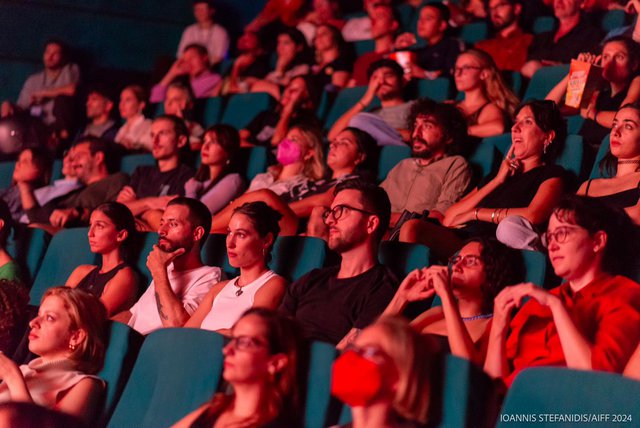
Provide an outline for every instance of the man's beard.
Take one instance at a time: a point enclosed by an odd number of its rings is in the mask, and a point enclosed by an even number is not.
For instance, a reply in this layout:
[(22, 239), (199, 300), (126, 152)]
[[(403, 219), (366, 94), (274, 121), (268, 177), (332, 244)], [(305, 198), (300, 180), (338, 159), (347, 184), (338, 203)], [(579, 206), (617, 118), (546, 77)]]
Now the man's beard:
[(420, 141), (421, 143), (424, 147), (425, 148), (417, 152), (414, 148), (412, 143), (412, 157), (416, 158), (425, 159), (431, 159), (433, 156), (433, 151), (429, 144), (424, 140), (419, 138), (415, 138), (411, 141)]
[(182, 242), (178, 242), (170, 240), (165, 237), (159, 237), (158, 244), (159, 248), (165, 252), (169, 253), (177, 250), (180, 248), (184, 248), (186, 253), (190, 250), (192, 245)]
[(511, 25), (517, 19), (515, 15), (508, 17), (501, 22), (500, 23), (496, 23), (492, 21), (492, 25), (493, 25), (495, 31), (501, 31)]

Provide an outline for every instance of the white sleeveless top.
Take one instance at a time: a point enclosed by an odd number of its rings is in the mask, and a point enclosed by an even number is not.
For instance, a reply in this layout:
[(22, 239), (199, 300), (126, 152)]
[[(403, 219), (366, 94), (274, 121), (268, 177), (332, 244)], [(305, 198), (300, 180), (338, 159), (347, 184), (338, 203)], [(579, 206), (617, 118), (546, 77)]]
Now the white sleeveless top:
[[(278, 276), (274, 271), (269, 270), (252, 282), (240, 288), (236, 286), (239, 277), (230, 280), (215, 297), (211, 309), (204, 319), (200, 327), (203, 329), (215, 331), (215, 330), (231, 328), (244, 312), (253, 306), (255, 295), (260, 288), (271, 279)], [(243, 292), (237, 295), (240, 289)]]

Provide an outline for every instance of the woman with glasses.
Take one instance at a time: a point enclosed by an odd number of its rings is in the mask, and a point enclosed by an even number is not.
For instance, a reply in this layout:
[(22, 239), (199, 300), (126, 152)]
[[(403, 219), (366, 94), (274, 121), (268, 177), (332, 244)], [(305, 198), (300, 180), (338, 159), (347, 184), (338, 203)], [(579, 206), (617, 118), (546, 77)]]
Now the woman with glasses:
[(469, 135), (480, 138), (499, 135), (505, 132), (511, 117), (513, 116), (519, 101), (502, 77), (499, 70), (490, 55), (483, 51), (476, 49), (469, 49), (458, 56), (453, 72), (456, 89), (464, 94), (464, 99), (457, 104), (463, 113), (467, 121)]
[(486, 332), (493, 315), (493, 299), (505, 286), (522, 281), (524, 268), (519, 253), (501, 244), (494, 238), (476, 238), (468, 241), (455, 256), (451, 257), (448, 266), (433, 266), (412, 271), (403, 281), (383, 314), (388, 315), (397, 315), (402, 313), (409, 303), (430, 299), (435, 295), (439, 296), (443, 305), (432, 307), (411, 322), (412, 327), (423, 334), (436, 336), (452, 354), (482, 364), (487, 338)]
[(224, 362), (223, 378), (234, 389), (230, 395), (218, 393), (208, 402), (175, 424), (173, 428), (192, 427), (288, 427), (295, 428), (301, 426), (301, 416), (303, 405), (301, 398), (303, 380), (305, 376), (306, 361), (302, 336), (298, 325), (291, 319), (269, 310), (260, 308), (253, 308), (246, 312), (234, 325), (231, 331), (231, 341), (223, 348)]
[[(574, 369), (622, 372), (640, 339), (640, 285), (620, 274), (637, 256), (637, 235), (629, 218), (621, 209), (614, 209), (594, 199), (571, 195), (562, 201), (553, 211), (545, 237), (549, 257), (555, 273), (566, 282), (550, 292), (530, 283), (505, 288), (495, 299), (494, 313), (484, 370), (495, 378), (500, 378), (509, 386), (520, 370), (533, 366), (564, 366)], [(518, 312), (513, 314), (515, 308), (520, 308)]]
[(448, 257), (460, 248), (464, 237), (491, 235), (495, 236), (497, 224), (510, 215), (517, 215), (525, 218), (534, 225), (541, 225), (547, 222), (553, 208), (560, 199), (565, 189), (565, 172), (563, 168), (552, 163), (566, 137), (566, 125), (554, 102), (533, 100), (524, 104), (516, 111), (515, 122), (511, 130), (512, 144), (496, 175), (485, 179), (480, 185), (447, 210), (441, 225), (421, 220), (410, 220), (403, 225), (400, 232), (400, 241), (424, 243), (442, 257)]
[(287, 284), (286, 280), (268, 268), (268, 263), (271, 259), (271, 252), (280, 229), (278, 222), (282, 216), (264, 202), (249, 202), (235, 209), (228, 226), (226, 245), (228, 259), (231, 266), (240, 269), (240, 275), (232, 280), (219, 282), (212, 287), (184, 327), (201, 328), (227, 334), (232, 326), (245, 311), (253, 307), (262, 307), (275, 310), (283, 298)]
[(258, 201), (263, 201), (283, 215), (281, 222), (281, 234), (286, 235), (296, 234), (300, 218), (310, 218), (311, 227), (314, 231), (312, 236), (319, 236), (325, 233), (320, 217), (325, 208), (330, 205), (333, 198), (333, 189), (337, 184), (346, 180), (366, 175), (370, 169), (372, 155), (375, 151), (377, 145), (374, 139), (367, 133), (355, 128), (346, 128), (330, 143), (327, 158), (327, 164), (332, 172), (330, 178), (321, 177), (296, 186), (287, 194), (283, 195), (271, 188), (249, 191), (236, 200), (214, 217), (212, 229), (214, 233), (223, 232), (226, 228), (233, 209), (247, 202)]
[(382, 317), (379, 321), (364, 329), (353, 342), (335, 362), (333, 367), (331, 391), (334, 396), (351, 406), (353, 423), (345, 426), (360, 427), (401, 427), (405, 428), (435, 426), (437, 421), (433, 409), (438, 394), (432, 391), (436, 383), (436, 376), (441, 366), (437, 343), (429, 337), (423, 336), (410, 327), (406, 321), (399, 317)]

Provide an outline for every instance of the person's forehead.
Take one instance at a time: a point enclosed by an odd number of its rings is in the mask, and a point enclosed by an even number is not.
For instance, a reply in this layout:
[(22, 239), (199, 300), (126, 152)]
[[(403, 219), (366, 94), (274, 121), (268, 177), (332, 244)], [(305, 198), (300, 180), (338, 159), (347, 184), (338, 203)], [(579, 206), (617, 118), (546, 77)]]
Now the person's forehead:
[(171, 220), (186, 221), (188, 220), (189, 212), (188, 207), (181, 205), (174, 204), (176, 205), (169, 205), (166, 209), (163, 214), (162, 219), (166, 221)]
[(353, 189), (345, 189), (340, 192), (334, 197), (333, 206), (341, 204), (345, 204), (353, 206), (358, 208), (362, 205), (361, 198), (361, 194), (359, 190)]
[(156, 130), (163, 130), (168, 129), (173, 130), (173, 124), (170, 120), (166, 119), (157, 119), (152, 122), (152, 128)]
[(440, 124), (438, 120), (434, 115), (428, 114), (419, 114), (416, 118), (416, 123), (420, 123), (424, 124), (428, 123), (432, 124), (436, 126), (440, 126)]
[(73, 155), (77, 155), (77, 154), (90, 151), (90, 145), (87, 141), (86, 143), (81, 143), (77, 144), (74, 146), (72, 151)]

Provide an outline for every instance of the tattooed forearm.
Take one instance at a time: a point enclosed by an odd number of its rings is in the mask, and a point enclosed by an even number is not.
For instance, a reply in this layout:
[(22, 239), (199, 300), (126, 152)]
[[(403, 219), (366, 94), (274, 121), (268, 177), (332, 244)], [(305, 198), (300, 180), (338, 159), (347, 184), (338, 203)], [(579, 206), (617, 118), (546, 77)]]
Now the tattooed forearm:
[(170, 318), (164, 313), (163, 309), (163, 306), (160, 300), (159, 294), (156, 291), (155, 296), (156, 302), (159, 315), (163, 320), (167, 320)]

